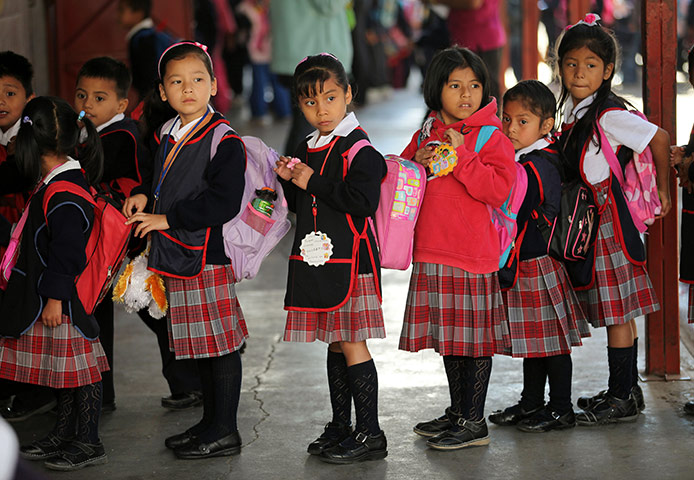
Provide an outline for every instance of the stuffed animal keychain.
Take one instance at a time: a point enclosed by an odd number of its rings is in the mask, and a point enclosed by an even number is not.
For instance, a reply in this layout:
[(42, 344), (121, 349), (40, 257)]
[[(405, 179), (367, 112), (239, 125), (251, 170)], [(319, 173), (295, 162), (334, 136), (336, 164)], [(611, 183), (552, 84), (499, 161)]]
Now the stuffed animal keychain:
[(147, 308), (151, 316), (156, 319), (164, 318), (168, 307), (163, 278), (147, 269), (149, 245), (146, 250), (130, 261), (119, 278), (113, 289), (113, 297), (114, 303), (122, 303), (128, 313), (135, 313), (143, 308)]

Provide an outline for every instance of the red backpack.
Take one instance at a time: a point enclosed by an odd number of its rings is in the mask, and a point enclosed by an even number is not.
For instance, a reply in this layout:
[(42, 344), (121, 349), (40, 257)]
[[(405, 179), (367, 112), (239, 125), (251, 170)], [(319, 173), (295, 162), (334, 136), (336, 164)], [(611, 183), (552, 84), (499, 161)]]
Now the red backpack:
[(86, 247), (86, 267), (75, 279), (78, 296), (87, 314), (92, 315), (96, 307), (109, 291), (115, 276), (118, 272), (125, 257), (132, 226), (125, 224), (126, 220), (116, 202), (106, 195), (99, 193), (92, 187), (89, 193), (76, 184), (66, 181), (55, 181), (47, 186), (43, 199), (43, 210), (46, 217), (48, 202), (55, 193), (68, 192), (82, 197), (94, 206), (94, 223)]

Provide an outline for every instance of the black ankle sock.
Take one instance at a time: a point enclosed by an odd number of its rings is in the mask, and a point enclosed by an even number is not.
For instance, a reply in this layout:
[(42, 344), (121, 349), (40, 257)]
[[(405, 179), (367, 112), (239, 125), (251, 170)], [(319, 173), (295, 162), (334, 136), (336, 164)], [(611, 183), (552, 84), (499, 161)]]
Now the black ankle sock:
[(238, 350), (224, 356), (211, 358), (212, 371), (214, 390), (214, 415), (211, 426), (199, 435), (201, 442), (208, 443), (220, 439), (237, 431), (237, 416), (242, 377), (241, 358)]
[(479, 357), (477, 358), (465, 357), (464, 364), (464, 368), (465, 372), (463, 377), (467, 384), (463, 394), (463, 409), (462, 414), (465, 419), (473, 421), (478, 421), (484, 419), (484, 409), (489, 382), (492, 364), (492, 357)]
[(380, 428), (378, 420), (378, 380), (376, 368), (372, 359), (368, 361), (347, 367), (350, 387), (355, 406), (356, 420), (356, 430), (373, 435), (380, 433)]
[(546, 363), (549, 382), (549, 396), (550, 400), (548, 406), (554, 411), (562, 415), (568, 412), (572, 409), (571, 395), (572, 373), (572, 361), (569, 354), (548, 357), (544, 359)]
[(71, 439), (75, 437), (77, 429), (77, 408), (75, 402), (76, 397), (74, 388), (57, 389), (57, 416), (55, 425), (52, 433), (62, 439)]
[(633, 353), (633, 346), (622, 348), (608, 347), (608, 361), (609, 371), (608, 390), (610, 394), (620, 399), (627, 399), (630, 394), (632, 386), (632, 373), (633, 363), (632, 359)]
[(351, 412), (352, 398), (349, 381), (347, 365), (344, 354), (340, 352), (335, 352), (328, 350), (327, 359), (327, 373), (333, 417), (331, 422), (347, 425), (351, 425)]
[(634, 339), (633, 347), (632, 380), (632, 388), (638, 384), (639, 373), (638, 372), (638, 337)]
[(76, 388), (76, 404), (78, 412), (78, 422), (77, 437), (80, 442), (91, 444), (100, 444), (98, 428), (101, 411), (102, 395), (102, 384), (100, 381), (96, 383)]
[(214, 389), (214, 385), (211, 358), (204, 358), (202, 359), (197, 359), (197, 368), (200, 379), (201, 387), (203, 395), (203, 417), (198, 423), (187, 430), (193, 435), (199, 435), (210, 427), (212, 424), (215, 412)]
[(460, 414), (463, 409), (463, 393), (466, 387), (463, 377), (464, 369), (464, 357), (460, 356), (443, 356), (443, 361), (448, 382), (450, 398), (451, 402), (450, 407), (453, 412)]
[(547, 370), (546, 363), (544, 358), (525, 358), (523, 361), (523, 389), (521, 396), (520, 405), (526, 412), (540, 407), (544, 404), (545, 385), (547, 376)]

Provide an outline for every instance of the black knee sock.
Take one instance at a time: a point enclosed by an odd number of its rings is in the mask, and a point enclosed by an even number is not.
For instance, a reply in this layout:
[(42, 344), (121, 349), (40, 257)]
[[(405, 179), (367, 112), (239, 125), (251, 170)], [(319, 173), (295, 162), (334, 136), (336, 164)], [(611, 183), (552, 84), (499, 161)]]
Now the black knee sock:
[(526, 412), (540, 407), (544, 404), (545, 385), (547, 376), (547, 370), (546, 363), (544, 358), (525, 358), (523, 361), (523, 389), (521, 396), (520, 405)]
[(639, 375), (638, 370), (638, 337), (634, 339), (633, 348), (632, 375), (632, 387), (637, 386), (638, 382)]
[(99, 420), (101, 412), (102, 396), (102, 384), (100, 381), (96, 383), (76, 388), (76, 403), (78, 411), (78, 420), (77, 439), (83, 443), (94, 444), (101, 444), (98, 432)]
[(618, 398), (623, 399), (627, 399), (630, 394), (632, 386), (633, 350), (633, 346), (622, 348), (608, 347), (608, 358), (609, 372), (608, 389), (609, 393)]
[(443, 361), (448, 381), (449, 391), (451, 402), (450, 407), (453, 413), (461, 414), (463, 408), (463, 393), (466, 387), (463, 377), (464, 373), (464, 357), (460, 356), (443, 356)]
[(569, 412), (572, 408), (571, 395), (572, 373), (572, 360), (568, 353), (563, 355), (558, 355), (545, 358), (549, 380), (549, 407), (554, 411), (562, 415)]
[(241, 358), (238, 350), (224, 356), (211, 358), (213, 382), (214, 386), (214, 415), (211, 426), (198, 436), (203, 443), (212, 442), (237, 431), (237, 415), (240, 395), (242, 375)]
[(215, 412), (214, 389), (214, 384), (211, 359), (209, 358), (197, 359), (197, 364), (203, 397), (203, 417), (198, 423), (187, 430), (193, 435), (199, 435), (211, 426)]
[(352, 398), (349, 381), (347, 364), (344, 354), (340, 352), (335, 352), (328, 350), (327, 359), (327, 373), (331, 404), (332, 408), (332, 422), (347, 425), (351, 425), (351, 412)]
[(463, 417), (472, 421), (478, 421), (484, 419), (484, 409), (489, 382), (492, 364), (492, 357), (479, 357), (477, 358), (465, 357), (465, 372), (464, 379), (467, 379), (467, 386), (463, 393)]
[(52, 433), (62, 439), (73, 439), (77, 432), (77, 410), (75, 402), (76, 397), (74, 388), (57, 389), (57, 416), (55, 425)]
[(356, 429), (361, 432), (371, 434), (378, 434), (380, 430), (378, 419), (378, 382), (377, 371), (373, 360), (372, 360), (347, 367), (351, 394), (354, 400), (356, 419)]

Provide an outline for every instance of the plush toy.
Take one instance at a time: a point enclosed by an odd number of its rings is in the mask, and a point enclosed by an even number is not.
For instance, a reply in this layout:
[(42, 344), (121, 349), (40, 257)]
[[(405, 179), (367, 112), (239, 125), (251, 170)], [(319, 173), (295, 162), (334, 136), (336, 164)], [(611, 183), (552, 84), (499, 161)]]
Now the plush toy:
[(130, 261), (119, 278), (113, 290), (113, 302), (123, 304), (127, 312), (134, 313), (147, 307), (150, 314), (153, 318), (159, 319), (164, 317), (168, 308), (168, 303), (166, 298), (164, 282), (161, 276), (147, 269), (147, 250)]

